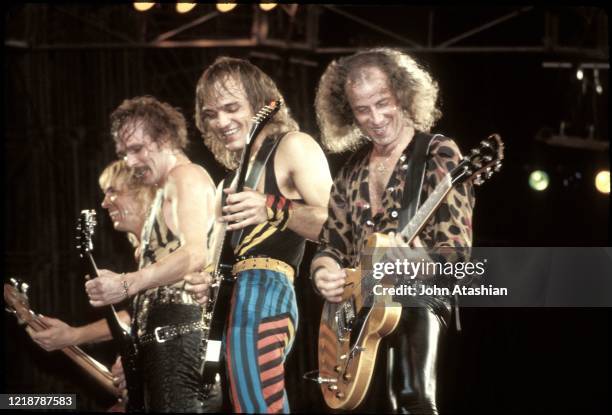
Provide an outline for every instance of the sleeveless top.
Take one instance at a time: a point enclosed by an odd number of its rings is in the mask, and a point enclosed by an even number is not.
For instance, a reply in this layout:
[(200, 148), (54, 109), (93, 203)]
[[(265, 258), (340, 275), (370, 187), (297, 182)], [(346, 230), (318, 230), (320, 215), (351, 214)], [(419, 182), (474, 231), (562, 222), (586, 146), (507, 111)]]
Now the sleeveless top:
[[(158, 189), (153, 202), (149, 208), (141, 237), (141, 244), (142, 250), (139, 265), (139, 270), (158, 261), (176, 250), (181, 246), (179, 238), (172, 233), (165, 223), (162, 206), (163, 200), (163, 189)], [(184, 279), (172, 284), (151, 288), (136, 295), (132, 303), (133, 311), (132, 316), (132, 334), (139, 337), (147, 332), (147, 319), (151, 307), (163, 304), (179, 304), (198, 305), (184, 289)]]
[[(238, 261), (245, 258), (252, 257), (270, 257), (284, 262), (292, 266), (296, 272), (301, 262), (304, 253), (305, 245), (305, 238), (287, 228), (281, 230), (267, 222), (256, 225), (252, 225), (245, 228), (240, 243), (235, 247), (234, 252)], [(265, 167), (265, 174), (264, 193), (282, 196), (276, 177), (274, 167), (274, 158), (279, 145), (277, 145), (274, 149)], [(303, 199), (290, 199), (296, 202), (303, 202)], [(233, 171), (227, 179), (233, 179)]]

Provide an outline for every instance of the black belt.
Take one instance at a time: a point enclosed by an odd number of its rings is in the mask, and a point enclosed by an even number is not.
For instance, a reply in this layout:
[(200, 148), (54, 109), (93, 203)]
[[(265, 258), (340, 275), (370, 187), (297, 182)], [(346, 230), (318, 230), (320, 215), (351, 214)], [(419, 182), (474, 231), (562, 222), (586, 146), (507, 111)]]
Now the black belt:
[(142, 345), (150, 343), (154, 341), (158, 343), (163, 343), (183, 335), (191, 333), (195, 331), (207, 329), (208, 328), (203, 321), (195, 321), (195, 322), (172, 325), (162, 326), (157, 327), (151, 332), (145, 334), (139, 337), (139, 344)]

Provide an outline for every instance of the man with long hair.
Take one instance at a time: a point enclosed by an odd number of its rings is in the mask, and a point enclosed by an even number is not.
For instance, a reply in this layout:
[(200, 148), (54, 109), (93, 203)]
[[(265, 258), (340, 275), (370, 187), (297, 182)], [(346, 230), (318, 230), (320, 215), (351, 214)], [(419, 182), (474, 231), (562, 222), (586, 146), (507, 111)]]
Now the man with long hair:
[[(244, 229), (243, 237), (234, 248), (236, 259), (234, 269), (237, 279), (232, 298), (225, 341), (225, 353), (232, 405), (235, 412), (287, 412), (289, 407), (284, 387), (284, 360), (292, 345), (298, 319), (293, 279), (303, 256), (305, 239), (316, 240), (326, 216), (331, 177), (325, 156), (317, 143), (307, 134), (300, 132), (287, 107), (283, 106), (257, 137), (253, 137), (253, 157), (269, 143), (274, 143), (260, 180), (253, 188), (237, 193), (231, 186), (233, 174), (220, 183), (216, 202), (217, 214), (222, 222), (229, 223), (228, 230)], [(206, 69), (198, 82), (196, 92), (196, 123), (206, 144), (218, 161), (231, 170), (236, 169), (255, 115), (260, 108), (274, 100), (282, 99), (282, 95), (273, 81), (257, 67), (245, 60), (221, 57)], [(190, 276), (187, 280), (201, 302), (205, 302), (210, 275)], [(222, 194), (228, 195), (222, 209)], [(247, 164), (253, 165), (252, 156)]]
[(213, 222), (214, 185), (206, 170), (190, 161), (183, 151), (187, 144), (187, 131), (185, 119), (178, 110), (148, 95), (126, 100), (111, 114), (111, 130), (118, 154), (145, 184), (156, 187), (156, 194), (146, 219), (139, 254), (139, 270), (121, 275), (108, 270), (99, 270), (99, 276), (85, 283), (92, 306), (105, 306), (133, 296), (133, 311), (131, 329), (138, 351), (138, 364), (143, 380), (145, 411), (201, 412), (213, 403), (206, 397), (211, 395), (203, 389), (199, 369), (204, 351), (202, 341), (202, 309), (184, 289), (183, 276), (202, 269), (208, 260), (207, 237)]
[[(441, 115), (437, 105), (438, 86), (430, 74), (405, 53), (387, 48), (366, 50), (334, 61), (328, 66), (319, 83), (315, 106), (324, 146), (331, 152), (354, 151), (335, 179), (330, 196), (329, 215), (321, 233), (319, 249), (311, 265), (311, 277), (317, 290), (329, 302), (340, 302), (346, 280), (345, 268), (358, 266), (368, 236), (375, 232), (398, 233), (402, 212), (413, 199), (424, 201), (445, 175), (457, 165), (461, 158), (458, 147), (453, 140), (438, 134), (432, 136), (428, 132)], [(394, 352), (389, 353), (390, 358), (379, 360), (386, 363), (387, 380), (377, 377), (371, 394), (378, 398), (375, 406), (382, 403), (381, 394), (389, 397), (387, 406), (378, 410), (406, 413), (437, 413), (436, 398), (436, 367), (438, 344), (446, 329), (451, 311), (449, 296), (422, 298), (409, 309), (402, 309), (402, 318), (397, 329), (385, 342)], [(474, 202), (471, 186), (462, 185), (452, 190), (415, 240), (415, 245), (431, 248), (450, 247), (470, 247), (472, 239), (471, 219)], [(410, 161), (416, 165), (419, 151), (423, 154), (422, 175), (408, 178)], [(407, 181), (422, 178), (420, 191), (405, 195)], [(410, 249), (400, 235), (396, 233), (394, 240), (397, 246)]]
[[(104, 196), (101, 206), (106, 210), (116, 230), (125, 233), (136, 251), (138, 248), (146, 211), (153, 198), (154, 191), (152, 187), (141, 184), (127, 164), (123, 160), (111, 162), (102, 172), (99, 177), (99, 184)], [(73, 327), (58, 319), (44, 316), (40, 318), (49, 328), (36, 332), (29, 328), (26, 329), (32, 338), (39, 346), (48, 351), (58, 350), (66, 347), (111, 340), (111, 334), (105, 319), (79, 327)], [(130, 318), (126, 310), (118, 313), (124, 323), (129, 324)]]

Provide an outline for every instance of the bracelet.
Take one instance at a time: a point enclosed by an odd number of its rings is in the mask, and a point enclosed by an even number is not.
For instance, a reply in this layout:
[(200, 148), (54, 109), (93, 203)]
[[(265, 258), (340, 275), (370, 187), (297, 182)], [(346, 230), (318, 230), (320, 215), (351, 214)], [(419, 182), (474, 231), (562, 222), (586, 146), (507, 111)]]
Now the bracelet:
[(281, 230), (286, 228), (293, 211), (293, 206), (292, 201), (280, 195), (266, 194), (266, 206), (268, 221), (274, 226)]
[[(123, 284), (124, 294), (126, 299), (130, 298), (129, 297), (128, 290), (129, 286), (127, 280), (124, 278), (122, 282)], [(123, 273), (122, 272), (121, 277), (125, 277), (125, 273)]]

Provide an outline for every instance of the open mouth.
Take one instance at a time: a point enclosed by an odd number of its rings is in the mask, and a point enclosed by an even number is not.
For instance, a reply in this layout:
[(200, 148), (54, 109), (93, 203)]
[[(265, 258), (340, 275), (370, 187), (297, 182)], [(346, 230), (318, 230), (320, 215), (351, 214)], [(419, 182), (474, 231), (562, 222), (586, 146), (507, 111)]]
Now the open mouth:
[(371, 129), (374, 134), (378, 136), (384, 135), (385, 131), (386, 131), (387, 125), (380, 127)]
[(149, 169), (145, 167), (140, 167), (142, 168), (136, 168), (134, 174), (137, 179), (142, 179), (146, 176), (149, 171)]
[(239, 137), (235, 134), (239, 133), (240, 129), (239, 127), (234, 127), (236, 128), (233, 128), (222, 131), (221, 135), (223, 139), (227, 142), (232, 142), (238, 139)]

